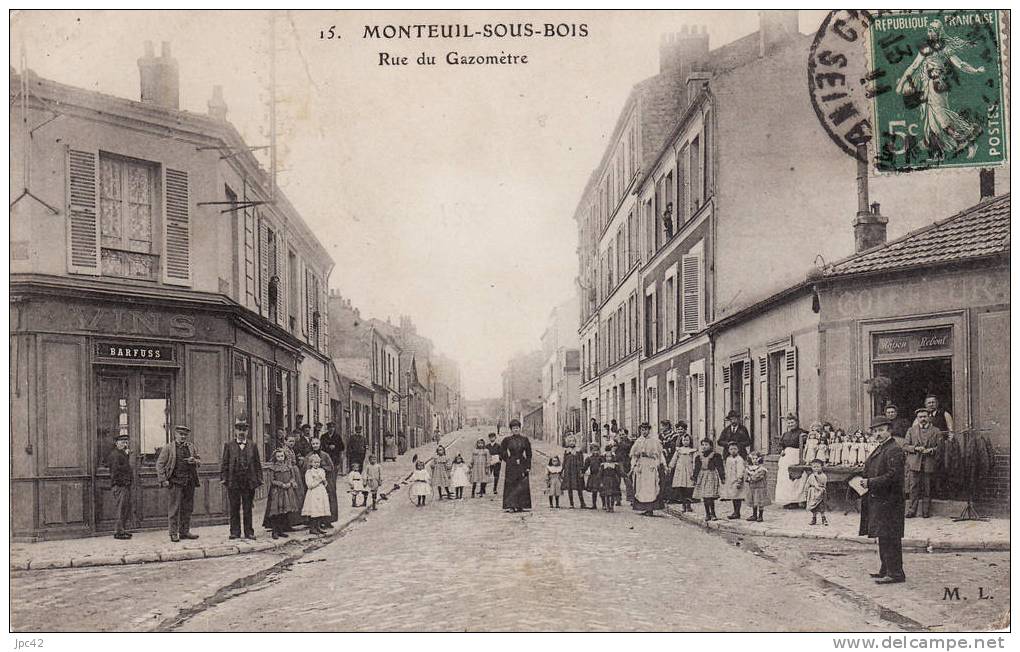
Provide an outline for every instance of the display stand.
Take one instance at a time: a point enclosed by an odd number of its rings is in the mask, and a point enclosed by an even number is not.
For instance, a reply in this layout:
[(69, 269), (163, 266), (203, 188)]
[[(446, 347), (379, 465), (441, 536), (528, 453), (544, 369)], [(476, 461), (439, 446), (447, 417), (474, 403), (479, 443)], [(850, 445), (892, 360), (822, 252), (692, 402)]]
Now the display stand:
[(953, 522), (966, 521), (989, 521), (988, 517), (981, 516), (974, 507), (971, 499), (968, 499), (966, 506), (959, 516), (953, 518)]
[[(966, 488), (968, 497), (966, 506), (962, 511), (959, 516), (953, 518), (953, 522), (970, 521), (987, 521), (990, 519), (981, 515), (974, 507), (974, 497), (977, 491), (978, 478), (971, 475), (968, 479), (968, 485)], [(979, 436), (976, 433), (988, 431), (985, 429), (968, 429), (958, 433), (964, 442), (963, 446), (964, 450), (970, 451), (973, 437)]]

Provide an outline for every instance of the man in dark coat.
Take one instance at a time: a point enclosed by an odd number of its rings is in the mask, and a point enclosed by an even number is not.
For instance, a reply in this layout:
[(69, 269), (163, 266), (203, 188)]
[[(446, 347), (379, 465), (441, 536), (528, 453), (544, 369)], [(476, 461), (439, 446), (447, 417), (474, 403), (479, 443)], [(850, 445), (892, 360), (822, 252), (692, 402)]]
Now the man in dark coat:
[(502, 465), (501, 458), (501, 445), (497, 438), (497, 433), (488, 433), (489, 440), (485, 445), (490, 457), (490, 471), (493, 476), (493, 482), (492, 486), (494, 495), (498, 494), (498, 484)]
[(337, 431), (333, 422), (327, 422), (325, 432), (320, 439), (322, 449), (330, 458), (336, 473), (340, 473), (342, 465), (342, 458), (345, 448), (342, 438)]
[(871, 573), (878, 585), (905, 582), (902, 555), (902, 541), (905, 527), (903, 482), (904, 478), (904, 452), (892, 437), (889, 420), (884, 417), (878, 417), (871, 423), (871, 430), (881, 443), (867, 459), (862, 474), (863, 484), (867, 491), (862, 498), (859, 535), (878, 539), (881, 567), (878, 573)]
[(116, 437), (116, 446), (111, 452), (108, 458), (111, 481), (111, 493), (114, 502), (115, 528), (114, 539), (129, 539), (133, 537), (127, 530), (127, 525), (131, 516), (131, 496), (134, 473), (132, 468), (128, 449), (129, 435), (125, 432)]
[(307, 423), (301, 426), (300, 433), (295, 442), (294, 450), (299, 460), (307, 456), (312, 451), (311, 442), (312, 437), (311, 425)]
[(363, 435), (361, 426), (356, 426), (355, 431), (348, 440), (347, 449), (347, 455), (348, 469), (352, 469), (355, 463), (359, 464), (359, 468), (363, 468), (366, 449), (366, 441)]
[(504, 439), (500, 446), (500, 457), (506, 465), (503, 501), (503, 509), (515, 512), (521, 512), (532, 507), (529, 482), (532, 457), (530, 441), (521, 434), (521, 422), (514, 418), (510, 423), (511, 435)]
[(230, 512), (229, 523), (230, 530), (229, 539), (237, 539), (241, 537), (242, 515), (243, 510), (243, 520), (244, 538), (252, 540), (256, 539), (252, 521), (252, 507), (256, 488), (263, 483), (261, 463), (257, 446), (248, 440), (248, 422), (242, 418), (236, 421), (234, 428), (235, 440), (225, 443), (221, 459), (220, 483), (227, 488)]
[(722, 430), (717, 441), (723, 453), (724, 459), (730, 444), (737, 444), (739, 455), (746, 460), (747, 458), (747, 452), (751, 445), (751, 439), (747, 428), (742, 424), (740, 415), (734, 410), (730, 410), (726, 416), (727, 424)]
[(181, 539), (196, 539), (200, 537), (190, 532), (190, 523), (193, 510), (195, 489), (199, 484), (197, 469), (200, 464), (200, 458), (193, 444), (187, 440), (192, 431), (189, 427), (177, 424), (174, 428), (174, 441), (169, 443), (161, 449), (156, 462), (156, 473), (161, 485), (168, 487), (168, 519), (170, 541), (177, 542)]

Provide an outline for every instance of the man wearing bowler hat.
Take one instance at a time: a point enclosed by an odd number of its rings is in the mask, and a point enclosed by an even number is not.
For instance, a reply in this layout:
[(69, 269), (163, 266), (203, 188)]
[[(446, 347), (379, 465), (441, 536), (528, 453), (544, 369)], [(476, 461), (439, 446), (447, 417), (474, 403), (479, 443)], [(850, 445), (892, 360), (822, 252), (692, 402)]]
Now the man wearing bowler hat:
[(242, 515), (243, 510), (243, 524), (244, 538), (254, 540), (255, 536), (252, 521), (252, 507), (256, 488), (262, 484), (262, 473), (260, 457), (256, 445), (248, 441), (248, 422), (242, 417), (235, 422), (233, 441), (225, 443), (221, 460), (221, 484), (227, 488), (230, 511), (229, 524), (230, 530), (229, 539), (237, 539), (241, 537)]
[(722, 430), (718, 437), (717, 442), (724, 454), (724, 458), (729, 445), (733, 444), (737, 445), (740, 456), (746, 459), (748, 449), (751, 445), (751, 439), (747, 428), (742, 424), (740, 415), (734, 410), (730, 410), (726, 416), (727, 424)]
[(176, 542), (182, 539), (198, 539), (198, 535), (190, 533), (190, 523), (193, 510), (195, 488), (199, 485), (197, 469), (201, 461), (194, 446), (188, 439), (192, 430), (184, 425), (177, 425), (173, 427), (174, 441), (169, 443), (161, 449), (156, 464), (157, 476), (162, 486), (167, 486), (169, 502), (168, 514), (170, 540)]
[(862, 498), (859, 535), (878, 539), (881, 566), (879, 571), (871, 574), (877, 584), (887, 584), (905, 582), (902, 554), (902, 542), (905, 526), (905, 505), (903, 488), (905, 457), (904, 452), (892, 436), (890, 420), (883, 416), (873, 419), (870, 430), (878, 439), (880, 443), (867, 459), (862, 474), (862, 484), (866, 491)]

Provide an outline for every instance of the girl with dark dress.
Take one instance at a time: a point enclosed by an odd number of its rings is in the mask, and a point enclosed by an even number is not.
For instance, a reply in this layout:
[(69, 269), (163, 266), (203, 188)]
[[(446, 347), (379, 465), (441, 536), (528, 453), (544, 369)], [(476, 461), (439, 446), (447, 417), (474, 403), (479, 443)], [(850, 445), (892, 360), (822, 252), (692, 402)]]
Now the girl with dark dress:
[(582, 470), (588, 474), (587, 489), (592, 495), (592, 509), (598, 509), (598, 497), (601, 487), (600, 472), (603, 460), (597, 444), (592, 444), (590, 449), (591, 453), (584, 463)]
[(619, 463), (615, 459), (611, 452), (611, 447), (607, 446), (605, 455), (599, 471), (600, 478), (603, 507), (607, 512), (613, 512), (618, 500), (621, 496), (621, 488), (622, 475)]
[(704, 504), (706, 522), (716, 520), (715, 501), (719, 496), (721, 484), (725, 479), (725, 472), (722, 458), (714, 449), (712, 441), (704, 438), (701, 442), (701, 452), (696, 456), (694, 466), (694, 487), (693, 498), (702, 500)]
[(266, 509), (262, 526), (272, 531), (272, 538), (276, 539), (289, 537), (286, 533), (289, 515), (293, 513), (300, 514), (301, 505), (298, 501), (296, 491), (298, 484), (296, 477), (295, 467), (288, 462), (286, 452), (282, 449), (277, 449), (274, 453), (273, 462), (267, 467), (270, 473), (270, 481)]

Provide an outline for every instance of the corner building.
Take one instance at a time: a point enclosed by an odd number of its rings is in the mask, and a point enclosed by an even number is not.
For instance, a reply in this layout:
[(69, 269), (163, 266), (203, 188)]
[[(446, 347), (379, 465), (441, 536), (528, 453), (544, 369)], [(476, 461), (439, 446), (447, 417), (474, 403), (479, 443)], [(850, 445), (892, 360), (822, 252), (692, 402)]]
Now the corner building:
[[(217, 88), (206, 116), (178, 109), (178, 66), (165, 43), (158, 58), (150, 48), (140, 60), (141, 101), (127, 100), (45, 80), (32, 74), (11, 76), (12, 187), (24, 184), (29, 192), (11, 194), (11, 516), (13, 536), (22, 539), (72, 537), (113, 530), (107, 457), (117, 435), (128, 434), (136, 476), (133, 488), (134, 521), (141, 527), (166, 527), (167, 499), (155, 476), (155, 457), (170, 440), (172, 424), (189, 424), (202, 461), (195, 501), (196, 524), (225, 523), (227, 499), (219, 483), (219, 457), (236, 418), (246, 417), (263, 459), (273, 450), (276, 428), (292, 429), (297, 414), (325, 422), (330, 408), (325, 301), (332, 259), (282, 193), (271, 191), (269, 178), (226, 117), (227, 108)], [(21, 105), (27, 105), (27, 128), (23, 127)]]

